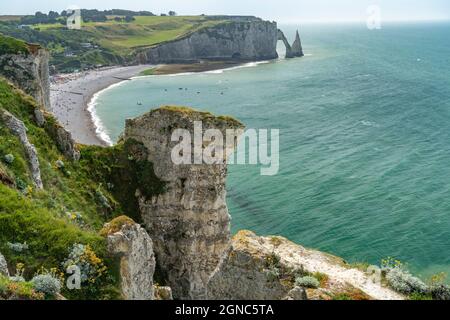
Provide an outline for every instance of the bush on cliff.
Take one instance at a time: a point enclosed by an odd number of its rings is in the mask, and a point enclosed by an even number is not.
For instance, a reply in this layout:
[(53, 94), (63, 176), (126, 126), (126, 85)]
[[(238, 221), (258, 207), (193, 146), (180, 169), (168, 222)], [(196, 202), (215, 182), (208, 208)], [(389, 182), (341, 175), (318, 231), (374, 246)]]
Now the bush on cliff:
[(26, 43), (20, 40), (0, 34), (0, 55), (9, 54), (18, 54), (20, 53), (24, 54), (28, 54), (30, 52)]
[(44, 299), (44, 295), (35, 291), (32, 283), (26, 282), (15, 282), (11, 280), (7, 277), (0, 275), (0, 300), (4, 299), (7, 300), (40, 300)]
[[(117, 264), (106, 255), (106, 240), (97, 232), (110, 217), (115, 215), (115, 211), (120, 212), (118, 205), (109, 192), (105, 185), (90, 176), (89, 169), (65, 157), (57, 148), (55, 139), (46, 128), (39, 127), (35, 122), (34, 113), (37, 106), (33, 99), (4, 80), (0, 79), (0, 108), (5, 109), (24, 122), (30, 142), (35, 145), (38, 154), (41, 174), (44, 186), (43, 190), (34, 188), (28, 161), (19, 139), (0, 121), (0, 160), (9, 153), (15, 157), (12, 164), (0, 163), (0, 250), (5, 256), (10, 264), (25, 263), (24, 277), (28, 281), (42, 266), (48, 269), (56, 267), (63, 273), (61, 264), (74, 244), (88, 245), (105, 264), (107, 271), (102, 280), (86, 289), (69, 291), (63, 288), (63, 293), (67, 298), (82, 299), (102, 299), (119, 297), (118, 286)], [(29, 249), (22, 252), (14, 252), (7, 243), (27, 243)], [(69, 217), (68, 212), (78, 212), (83, 218), (82, 225)], [(100, 192), (110, 205), (107, 209), (97, 197)], [(59, 161), (64, 162), (64, 170), (59, 170), (55, 164)], [(54, 119), (47, 116), (47, 125), (51, 125)]]

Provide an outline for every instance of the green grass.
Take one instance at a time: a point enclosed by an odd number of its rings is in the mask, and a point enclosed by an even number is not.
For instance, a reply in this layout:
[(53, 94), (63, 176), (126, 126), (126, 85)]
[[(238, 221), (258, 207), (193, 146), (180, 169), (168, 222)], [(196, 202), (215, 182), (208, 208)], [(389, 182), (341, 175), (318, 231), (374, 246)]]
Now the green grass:
[[(130, 139), (111, 148), (81, 146), (81, 159), (78, 163), (67, 158), (57, 149), (54, 136), (55, 128), (59, 125), (53, 116), (46, 114), (46, 124), (42, 128), (37, 126), (34, 119), (34, 111), (37, 106), (34, 100), (4, 80), (0, 79), (0, 108), (5, 109), (24, 122), (30, 142), (35, 145), (38, 154), (42, 179), (44, 186), (43, 190), (34, 189), (27, 159), (23, 147), (17, 137), (0, 121), (0, 250), (5, 256), (11, 268), (20, 263), (25, 263), (25, 276), (28, 281), (40, 267), (51, 268), (61, 268), (61, 264), (74, 243), (89, 244), (108, 267), (108, 275), (93, 287), (73, 292), (62, 292), (66, 297), (77, 299), (102, 299), (118, 297), (118, 263), (107, 255), (105, 238), (99, 234), (104, 224), (114, 218), (125, 214), (139, 221), (139, 208), (135, 193), (138, 188), (148, 199), (165, 191), (165, 184), (155, 176), (152, 163), (148, 162), (147, 149), (140, 143)], [(8, 243), (27, 243), (30, 249), (20, 253), (12, 251), (8, 245)], [(14, 155), (14, 162), (7, 163), (4, 156), (8, 154)], [(56, 164), (58, 160), (64, 161), (64, 168), (58, 168)], [(18, 189), (18, 180), (24, 184), (24, 188)], [(79, 217), (76, 213), (81, 214), (81, 222)], [(123, 218), (114, 221), (122, 221)]]
[(0, 300), (4, 299), (7, 300), (11, 299), (30, 300), (43, 300), (44, 296), (35, 292), (32, 284), (28, 282), (24, 282), (20, 283), (13, 282), (8, 278), (4, 276), (0, 275)]
[[(216, 25), (223, 22), (223, 20), (212, 20), (204, 16), (181, 16), (171, 17), (149, 16), (136, 16), (134, 21), (128, 23), (111, 20), (104, 22), (93, 22), (83, 23), (81, 32), (85, 32), (86, 36), (86, 42), (90, 38), (96, 41), (103, 47), (121, 54), (129, 54), (134, 48), (151, 46), (163, 42), (170, 41), (194, 31), (203, 28)], [(42, 32), (47, 32), (51, 33), (56, 31), (65, 29), (64, 25), (56, 23), (54, 24), (41, 24), (32, 26)]]
[[(225, 17), (189, 16), (162, 17), (158, 16), (136, 16), (135, 21), (129, 22), (116, 21), (112, 19), (105, 22), (93, 22), (83, 23), (81, 30), (68, 30), (64, 24), (58, 23), (33, 25), (31, 30), (27, 29), (18, 29), (16, 25), (11, 25), (7, 23), (0, 23), (0, 33), (32, 43), (37, 43), (49, 50), (51, 54), (50, 64), (60, 72), (71, 72), (86, 68), (93, 68), (97, 66), (120, 65), (126, 62), (134, 61), (137, 51), (162, 43), (182, 37), (203, 28), (215, 26), (230, 21)], [(90, 48), (82, 47), (80, 43), (92, 43), (95, 47)], [(76, 56), (65, 56), (65, 50), (72, 52)]]
[(0, 55), (9, 54), (16, 54), (21, 53), (26, 54), (30, 53), (27, 44), (24, 42), (11, 37), (5, 36), (1, 34), (0, 35)]
[(145, 70), (140, 73), (140, 76), (145, 76), (154, 75), (156, 70), (156, 68), (152, 68)]
[[(0, 250), (5, 256), (10, 266), (14, 267), (18, 263), (24, 263), (26, 267), (25, 279), (30, 279), (40, 267), (51, 268), (60, 268), (62, 262), (69, 252), (70, 247), (76, 243), (89, 244), (99, 256), (106, 261), (110, 275), (102, 283), (97, 290), (66, 292), (66, 296), (79, 299), (92, 298), (101, 299), (107, 297), (117, 297), (116, 282), (116, 263), (107, 256), (105, 246), (105, 239), (98, 234), (103, 224), (122, 212), (120, 206), (102, 183), (91, 178), (92, 169), (65, 158), (57, 148), (51, 133), (52, 127), (57, 125), (56, 121), (48, 115), (45, 128), (40, 128), (35, 124), (33, 115), (37, 103), (5, 81), (0, 79), (0, 108), (4, 108), (23, 121), (28, 130), (27, 135), (30, 141), (37, 148), (44, 190), (38, 190), (33, 187), (28, 162), (21, 144), (15, 136), (0, 121), (0, 173), (5, 179), (0, 180)], [(21, 253), (14, 252), (8, 247), (8, 243), (27, 243), (30, 249)], [(22, 180), (27, 187), (21, 190), (5, 182)], [(79, 212), (82, 216), (82, 221), (73, 220), (67, 214), (71, 212)], [(15, 159), (11, 164), (4, 162), (5, 154), (13, 154)], [(109, 203), (108, 208), (100, 201), (99, 194), (104, 195)], [(62, 160), (65, 165), (64, 170), (57, 169), (56, 160)]]

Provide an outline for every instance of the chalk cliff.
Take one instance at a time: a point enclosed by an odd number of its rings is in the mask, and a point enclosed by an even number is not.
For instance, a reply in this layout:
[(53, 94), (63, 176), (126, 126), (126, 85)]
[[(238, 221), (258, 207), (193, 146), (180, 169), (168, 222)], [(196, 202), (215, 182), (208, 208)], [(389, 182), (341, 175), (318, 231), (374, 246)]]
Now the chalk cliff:
[(49, 62), (49, 52), (37, 45), (27, 44), (28, 49), (27, 52), (9, 53), (0, 55), (0, 74), (20, 88), (25, 92), (35, 98), (39, 105), (48, 110), (50, 106), (50, 93), (49, 70), (48, 64)]
[(263, 21), (257, 18), (238, 19), (227, 21), (212, 27), (202, 29), (175, 40), (159, 44), (151, 48), (144, 49), (138, 53), (138, 61), (142, 63), (150, 63), (154, 64), (165, 63), (185, 63), (194, 62), (200, 60), (253, 60), (251, 61), (274, 59), (278, 57), (276, 49), (277, 39), (277, 26), (276, 22)]
[(43, 189), (43, 183), (41, 178), (41, 174), (39, 161), (37, 152), (35, 146), (32, 144), (30, 142), (27, 135), (27, 129), (23, 121), (17, 118), (13, 115), (7, 111), (1, 108), (0, 111), (0, 121), (5, 124), (14, 135), (18, 137), (20, 141), (24, 148), (25, 153), (28, 159), (30, 169), (33, 182), (36, 188)]
[(304, 56), (303, 50), (298, 30), (296, 32), (296, 36), (292, 46), (290, 45), (288, 40), (284, 34), (279, 28), (277, 34), (278, 40), (282, 41), (284, 44), (286, 48), (286, 58), (291, 58), (300, 57)]
[[(159, 276), (172, 288), (174, 299), (201, 299), (206, 297), (206, 286), (210, 276), (216, 268), (228, 247), (230, 239), (230, 218), (227, 208), (225, 183), (227, 168), (226, 163), (210, 165), (175, 165), (171, 159), (171, 150), (177, 143), (171, 141), (171, 135), (174, 129), (186, 129), (193, 133), (193, 121), (202, 121), (203, 131), (211, 128), (218, 129), (225, 135), (225, 129), (242, 129), (243, 125), (234, 119), (223, 117), (216, 117), (209, 113), (196, 111), (188, 108), (164, 107), (148, 113), (134, 120), (127, 120), (124, 139), (131, 139), (141, 142), (148, 150), (148, 161), (153, 163), (155, 175), (166, 184), (166, 192), (160, 195), (147, 198), (138, 192), (140, 211), (144, 225), (153, 241)], [(231, 150), (234, 146), (228, 146)]]
[(153, 278), (155, 267), (155, 260), (152, 241), (145, 230), (141, 226), (130, 219), (125, 217), (119, 217), (107, 224), (104, 229), (107, 237), (107, 242), (108, 250), (111, 254), (120, 258), (120, 268), (122, 295), (127, 300), (154, 300)]
[[(191, 133), (195, 132), (195, 121), (202, 121), (202, 135), (209, 129), (217, 129), (226, 137), (225, 129), (243, 129), (243, 124), (231, 118), (214, 116), (209, 113), (181, 107), (162, 107), (133, 120), (127, 120), (123, 140), (139, 141), (146, 149), (147, 161), (152, 163), (155, 175), (165, 183), (165, 192), (146, 198), (138, 189), (135, 195), (139, 202), (139, 209), (144, 225), (153, 241), (157, 267), (155, 275), (159, 283), (172, 287), (174, 299), (242, 299), (247, 300), (286, 299), (291, 300), (314, 299), (333, 299), (343, 297), (355, 299), (403, 299), (389, 288), (383, 288), (372, 282), (370, 276), (364, 272), (350, 267), (342, 259), (297, 245), (281, 237), (259, 237), (248, 231), (241, 231), (231, 240), (230, 219), (226, 204), (226, 191), (225, 187), (227, 167), (225, 162), (213, 165), (201, 164), (174, 164), (171, 156), (173, 148), (180, 142), (171, 140), (174, 129), (186, 129)], [(317, 286), (306, 289), (299, 279), (318, 281)], [(227, 155), (234, 149), (236, 140), (231, 145), (227, 144)], [(207, 148), (210, 142), (202, 141), (201, 149)], [(193, 140), (189, 144), (196, 145)]]

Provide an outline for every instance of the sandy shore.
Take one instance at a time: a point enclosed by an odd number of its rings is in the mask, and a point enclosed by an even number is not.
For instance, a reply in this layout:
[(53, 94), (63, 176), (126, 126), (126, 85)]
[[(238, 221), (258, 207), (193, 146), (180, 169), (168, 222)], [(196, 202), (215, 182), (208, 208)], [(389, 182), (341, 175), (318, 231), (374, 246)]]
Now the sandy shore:
[(150, 74), (155, 75), (162, 75), (184, 73), (199, 72), (203, 72), (230, 68), (238, 66), (243, 64), (243, 62), (229, 61), (207, 61), (203, 62), (190, 64), (180, 64), (160, 65), (152, 68)]
[(52, 77), (50, 98), (51, 102), (51, 111), (65, 128), (70, 131), (76, 142), (88, 145), (107, 145), (107, 142), (101, 139), (97, 133), (92, 117), (88, 109), (88, 105), (94, 94), (114, 84), (138, 75), (145, 70), (149, 74), (159, 75), (166, 74), (171, 74), (189, 72), (201, 72), (234, 67), (240, 64), (235, 62), (201, 62), (203, 63), (188, 64), (160, 65), (156, 66), (148, 65), (144, 65), (125, 67), (113, 67), (71, 74), (63, 74)]
[(106, 145), (106, 142), (99, 138), (92, 120), (91, 115), (87, 109), (88, 105), (94, 94), (114, 84), (122, 81), (131, 77), (139, 75), (139, 73), (152, 67), (148, 65), (138, 65), (140, 66), (120, 67), (106, 68), (99, 70), (95, 70), (72, 74), (59, 75), (52, 77), (51, 90), (51, 111), (65, 128), (71, 132), (74, 139), (79, 143), (90, 145)]

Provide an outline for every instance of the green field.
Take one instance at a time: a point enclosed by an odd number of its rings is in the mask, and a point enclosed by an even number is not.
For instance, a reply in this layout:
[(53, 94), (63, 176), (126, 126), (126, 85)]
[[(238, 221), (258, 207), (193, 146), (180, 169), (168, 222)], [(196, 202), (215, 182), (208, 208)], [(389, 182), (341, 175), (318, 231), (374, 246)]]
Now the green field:
[(217, 25), (227, 21), (227, 17), (201, 16), (135, 16), (133, 21), (129, 22), (113, 20), (116, 16), (109, 16), (106, 22), (92, 22), (82, 23), (82, 30), (69, 30), (63, 23), (39, 24), (33, 25), (29, 28), (19, 28), (19, 21), (15, 25), (5, 21), (0, 21), (0, 33), (23, 40), (29, 43), (37, 43), (48, 49), (52, 55), (50, 63), (54, 68), (56, 72), (73, 72), (82, 69), (91, 69), (99, 66), (118, 65), (133, 61), (136, 50), (179, 38), (200, 29)]
[(0, 15), (0, 21), (18, 21), (24, 16), (17, 15)]
[[(129, 23), (125, 22), (118, 22), (114, 20), (110, 20), (106, 22), (91, 22), (82, 24), (82, 31), (95, 40), (103, 47), (107, 48), (119, 54), (128, 54), (132, 52), (134, 48), (150, 46), (163, 42), (172, 40), (202, 28), (216, 25), (225, 21), (224, 20), (212, 19), (205, 16), (177, 16), (173, 17), (167, 16), (136, 16), (134, 21)], [(33, 26), (37, 30), (52, 33), (66, 29), (65, 25), (57, 24), (41, 24)]]

